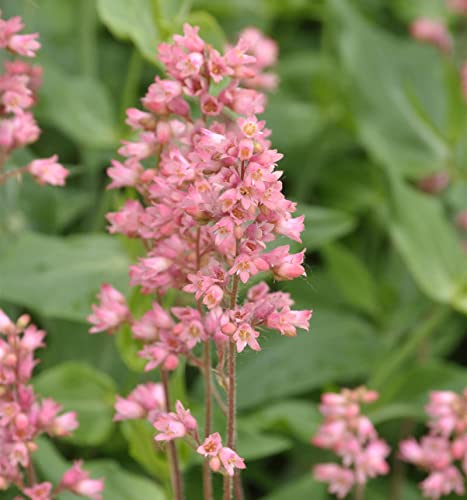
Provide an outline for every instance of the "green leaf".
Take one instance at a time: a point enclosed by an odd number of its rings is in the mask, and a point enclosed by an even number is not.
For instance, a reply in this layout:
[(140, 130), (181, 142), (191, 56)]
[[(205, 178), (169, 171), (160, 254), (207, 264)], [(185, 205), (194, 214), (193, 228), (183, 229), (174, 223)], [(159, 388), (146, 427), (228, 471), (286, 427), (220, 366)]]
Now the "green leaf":
[(157, 25), (156, 13), (153, 8), (151, 0), (98, 0), (97, 6), (100, 19), (116, 37), (126, 40), (131, 40), (138, 48), (144, 57), (153, 63), (156, 62), (157, 46), (160, 42), (162, 37)]
[(439, 200), (416, 191), (406, 186), (396, 177), (392, 176), (393, 219), (389, 222), (391, 236), (397, 248), (421, 290), (431, 298), (436, 301), (449, 304), (467, 314), (467, 256), (463, 253), (461, 243), (452, 225), (445, 217)]
[(291, 441), (281, 436), (270, 434), (256, 432), (249, 429), (243, 428), (239, 424), (238, 433), (238, 450), (240, 455), (247, 460), (256, 460), (279, 454), (292, 447)]
[(44, 83), (40, 91), (41, 98), (40, 107), (40, 116), (56, 127), (69, 137), (81, 145), (91, 148), (103, 148), (114, 147), (118, 140), (115, 117), (111, 100), (107, 90), (101, 82), (93, 78), (80, 75), (69, 75), (64, 73), (54, 64), (48, 61), (44, 65)]
[(92, 368), (88, 364), (73, 362), (66, 362), (54, 368), (45, 371), (35, 378), (34, 385), (38, 393), (45, 397), (51, 397), (63, 406), (65, 411), (76, 411), (78, 415), (79, 427), (68, 440), (83, 446), (92, 446), (100, 444), (108, 438), (113, 428), (112, 418), (114, 413), (113, 406), (115, 395), (115, 386), (113, 380), (105, 374)]
[(359, 309), (373, 316), (377, 315), (380, 309), (377, 296), (377, 288), (372, 276), (362, 260), (344, 246), (334, 243), (324, 247), (324, 256), (327, 263), (329, 272), (343, 295), (350, 304)]
[(345, 212), (328, 208), (303, 204), (299, 204), (295, 216), (305, 214), (305, 229), (301, 236), (304, 246), (308, 249), (314, 249), (339, 238), (349, 233), (355, 228), (356, 220), (349, 214)]
[(223, 50), (227, 42), (225, 34), (215, 17), (205, 11), (193, 11), (188, 17), (188, 22), (192, 25), (200, 27), (200, 35), (205, 41), (221, 51)]
[(459, 392), (464, 389), (467, 370), (456, 365), (444, 362), (434, 361), (424, 365), (400, 370), (380, 388), (380, 398), (369, 410), (370, 417), (376, 423), (381, 423), (393, 419), (414, 418), (422, 422), (426, 420), (426, 415), (424, 408), (428, 400), (430, 391), (447, 390)]
[[(253, 413), (239, 419), (239, 425), (249, 429), (274, 431), (287, 434), (308, 443), (323, 419), (313, 403), (300, 400), (285, 400), (280, 402), (272, 404)], [(306, 426), (303, 425), (306, 421)]]
[(129, 472), (114, 461), (108, 460), (87, 461), (85, 465), (90, 471), (95, 478), (103, 477), (105, 488), (103, 494), (103, 500), (134, 500), (139, 499), (162, 500), (166, 500), (166, 496), (163, 489), (156, 483), (142, 476)]
[[(144, 477), (129, 472), (120, 466), (117, 462), (109, 460), (94, 460), (84, 462), (84, 469), (89, 471), (93, 479), (104, 478), (104, 483), (103, 500), (132, 500), (141, 499), (162, 500), (166, 499), (164, 492), (160, 486)], [(58, 484), (62, 475), (71, 465), (60, 454), (51, 441), (42, 437), (38, 439), (39, 450), (33, 455), (34, 462), (38, 470), (45, 480)], [(77, 499), (79, 497), (66, 493), (57, 497), (61, 500)]]
[(446, 0), (411, 0), (409, 3), (405, 0), (395, 0), (391, 6), (404, 20), (409, 22), (421, 17), (425, 17), (438, 20), (447, 20), (449, 13)]
[[(281, 337), (274, 333), (263, 335), (260, 340), (263, 352), (245, 352), (238, 356), (238, 405), (243, 409), (263, 404), (270, 401), (303, 393), (331, 382), (355, 380), (366, 375), (369, 371), (376, 354), (381, 347), (380, 343), (367, 323), (350, 314), (319, 308), (311, 319), (309, 333), (300, 332), (296, 337), (291, 338)], [(301, 297), (302, 301), (307, 302), (306, 297)], [(258, 378), (258, 372), (264, 375)]]
[(16, 239), (8, 243), (0, 258), (0, 275), (2, 279), (0, 289), (0, 298), (28, 307), (47, 316), (65, 319), (84, 321), (91, 310), (91, 304), (96, 301), (95, 296), (103, 282), (110, 282), (118, 289), (125, 289), (127, 285), (127, 272), (129, 263), (116, 238), (104, 235), (90, 234), (61, 238), (25, 232)]
[(351, 106), (354, 111), (360, 137), (372, 155), (393, 170), (412, 175), (426, 173), (440, 168), (448, 160), (450, 148), (446, 133), (449, 128), (449, 102), (446, 83), (445, 66), (440, 55), (432, 48), (396, 37), (366, 22), (346, 0), (331, 0), (329, 4), (337, 22), (335, 29), (339, 49), (344, 67), (351, 79), (352, 91), (347, 90), (352, 96)]
[(148, 474), (162, 481), (167, 481), (170, 477), (169, 470), (166, 458), (165, 453), (157, 449), (155, 444), (154, 437), (155, 433), (153, 428), (147, 421), (139, 420), (126, 421), (121, 423), (121, 429), (124, 436), (128, 443), (130, 456), (142, 466)]
[(264, 500), (311, 500), (309, 499), (318, 500), (324, 500), (328, 498), (326, 491), (326, 485), (313, 480), (311, 472), (298, 480), (291, 481), (278, 491), (261, 498)]

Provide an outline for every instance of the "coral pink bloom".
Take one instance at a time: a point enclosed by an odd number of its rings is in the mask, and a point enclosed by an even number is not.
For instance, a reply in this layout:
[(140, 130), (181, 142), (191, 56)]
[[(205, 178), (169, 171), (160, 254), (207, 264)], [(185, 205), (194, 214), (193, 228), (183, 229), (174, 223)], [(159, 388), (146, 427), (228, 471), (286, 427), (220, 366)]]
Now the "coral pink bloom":
[(211, 457), (217, 456), (222, 447), (221, 435), (217, 432), (206, 437), (205, 441), (197, 449), (197, 453), (198, 453), (206, 457), (210, 456)]
[(187, 432), (185, 425), (178, 419), (177, 415), (173, 414), (160, 414), (156, 419), (153, 424), (154, 426), (160, 433), (155, 436), (155, 441), (168, 441), (185, 436)]
[(208, 309), (212, 309), (220, 304), (222, 300), (223, 296), (223, 291), (220, 287), (216, 285), (212, 285), (206, 292), (203, 299), (203, 304), (205, 304)]
[(176, 409), (176, 414), (180, 421), (185, 427), (189, 431), (193, 431), (197, 429), (197, 422), (195, 418), (191, 414), (190, 410), (186, 410), (181, 402), (177, 400), (175, 405)]
[(16, 330), (16, 328), (14, 324), (4, 312), (1, 308), (0, 311), (0, 333), (7, 335), (13, 334)]
[(336, 464), (329, 463), (327, 464), (320, 464), (314, 467), (313, 471), (314, 473), (314, 477), (319, 481), (329, 483), (329, 492), (336, 495), (339, 498), (345, 498), (352, 488), (355, 481), (353, 473), (349, 470)]
[(44, 483), (37, 484), (31, 487), (23, 489), (23, 493), (31, 500), (52, 500), (52, 484), (48, 482), (42, 482)]
[(99, 306), (93, 305), (93, 313), (87, 317), (87, 320), (94, 325), (89, 331), (92, 333), (97, 333), (103, 331), (114, 332), (121, 324), (129, 319), (130, 313), (124, 296), (110, 285), (108, 284), (102, 284), (100, 293), (97, 295), (101, 302)]
[(443, 52), (450, 52), (452, 45), (452, 40), (445, 25), (440, 21), (433, 20), (425, 18), (419, 18), (412, 23), (410, 27), (410, 31), (413, 38), (422, 42), (429, 43), (439, 48)]
[(69, 173), (70, 172), (57, 162), (58, 156), (54, 155), (49, 158), (45, 159), (33, 160), (28, 166), (28, 170), (33, 176), (39, 184), (48, 184), (56, 186), (62, 186), (65, 184), (65, 180)]
[(262, 349), (256, 339), (259, 337), (259, 332), (255, 331), (248, 323), (243, 323), (238, 327), (233, 336), (233, 338), (236, 342), (237, 352), (242, 352), (248, 344), (252, 350), (259, 351)]
[(79, 425), (76, 412), (68, 412), (64, 414), (56, 417), (52, 422), (50, 427), (48, 431), (52, 436), (57, 436), (62, 437), (70, 435)]
[(90, 476), (88, 472), (82, 469), (82, 461), (75, 461), (72, 467), (65, 472), (60, 482), (59, 487), (67, 490), (81, 496), (84, 496), (93, 500), (101, 500), (102, 498), (101, 492), (104, 490), (104, 483), (102, 479), (90, 479)]
[(454, 12), (458, 14), (467, 14), (467, 0), (447, 0), (448, 7)]
[(437, 500), (442, 496), (454, 493), (458, 495), (462, 495), (465, 493), (464, 480), (456, 467), (452, 466), (440, 471), (431, 473), (420, 485), (425, 496), (432, 499)]
[(143, 168), (137, 160), (130, 159), (122, 163), (115, 160), (111, 160), (112, 167), (107, 168), (107, 175), (114, 181), (106, 187), (107, 189), (111, 189), (129, 186), (135, 186), (139, 178), (143, 171)]
[(36, 52), (42, 45), (36, 40), (39, 36), (37, 32), (33, 34), (19, 35), (15, 35), (10, 38), (8, 45), (9, 49), (17, 54), (22, 55), (28, 57), (34, 57)]
[(236, 452), (231, 449), (227, 447), (223, 447), (219, 452), (219, 457), (222, 464), (226, 472), (230, 476), (234, 476), (234, 469), (245, 469), (246, 467), (244, 461)]

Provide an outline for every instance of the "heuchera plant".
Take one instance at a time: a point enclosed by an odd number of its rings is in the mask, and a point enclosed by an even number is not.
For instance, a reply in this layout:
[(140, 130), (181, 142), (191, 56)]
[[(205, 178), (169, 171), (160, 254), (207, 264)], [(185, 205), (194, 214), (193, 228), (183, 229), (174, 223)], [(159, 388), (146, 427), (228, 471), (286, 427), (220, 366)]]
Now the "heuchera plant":
[(18, 34), (24, 26), (20, 17), (14, 17), (8, 20), (2, 19), (0, 10), (0, 49), (3, 49), (5, 59), (4, 70), (0, 77), (0, 186), (8, 179), (13, 177), (20, 178), (23, 173), (30, 173), (39, 184), (64, 185), (68, 171), (57, 162), (58, 156), (54, 155), (49, 158), (34, 160), (25, 166), (4, 170), (7, 161), (13, 152), (35, 142), (39, 138), (40, 130), (30, 110), (35, 104), (37, 100), (37, 91), (41, 84), (42, 69), (38, 66), (34, 66), (22, 60), (18, 56), (33, 58), (40, 47), (37, 33), (31, 34)]
[[(156, 78), (142, 101), (144, 110), (127, 109), (127, 122), (138, 135), (134, 142), (124, 141), (119, 151), (125, 161), (113, 161), (108, 173), (112, 180), (109, 188), (134, 187), (138, 198), (128, 200), (120, 211), (107, 215), (111, 233), (120, 233), (141, 241), (146, 253), (130, 270), (130, 285), (140, 288), (140, 293), (154, 297), (152, 308), (139, 318), (133, 318), (123, 296), (109, 285), (102, 286), (99, 304), (88, 318), (93, 325), (90, 332), (106, 331), (113, 334), (125, 322), (130, 323), (133, 336), (141, 345), (140, 356), (147, 361), (146, 370), (160, 369), (162, 384), (141, 384), (126, 398), (118, 398), (116, 420), (146, 418), (155, 426), (157, 442), (166, 442), (171, 467), (174, 499), (182, 499), (183, 490), (174, 439), (184, 439), (204, 460), (204, 498), (212, 500), (211, 470), (224, 475), (224, 499), (230, 499), (235, 488), (236, 498), (242, 498), (239, 470), (245, 468), (244, 460), (237, 453), (236, 430), (236, 356), (247, 348), (261, 351), (261, 335), (265, 329), (273, 329), (285, 336), (295, 336), (297, 328), (308, 329), (311, 311), (295, 311), (289, 294), (270, 290), (265, 282), (257, 283), (256, 274), (269, 271), (275, 280), (289, 280), (305, 275), (303, 265), (304, 251), (291, 255), (289, 245), (272, 246), (278, 235), (300, 242), (304, 216), (294, 218), (295, 204), (284, 197), (280, 180), (282, 173), (275, 168), (282, 155), (271, 147), (268, 128), (256, 116), (264, 111), (266, 100), (259, 87), (273, 88), (276, 76), (262, 71), (275, 62), (277, 51), (275, 43), (254, 29), (245, 30), (237, 43), (222, 54), (199, 37), (197, 27), (184, 25), (184, 36), (174, 35), (174, 43), (159, 45), (159, 57), (166, 67), (168, 79)], [(181, 356), (203, 373), (205, 388), (205, 424), (202, 432), (195, 419), (179, 400), (173, 409), (169, 391), (169, 373), (177, 368)], [(162, 308), (161, 303), (171, 288), (191, 294), (191, 305)], [(214, 396), (228, 423), (224, 436), (212, 430), (212, 400)], [(226, 393), (226, 401), (213, 381), (213, 373)]]
[(319, 409), (325, 420), (312, 440), (312, 444), (318, 447), (332, 450), (341, 458), (342, 464), (329, 463), (319, 464), (314, 467), (314, 476), (320, 481), (329, 483), (329, 492), (334, 494), (339, 498), (345, 498), (353, 488), (356, 500), (363, 500), (365, 487), (369, 478), (387, 474), (390, 470), (386, 458), (390, 452), (390, 448), (384, 440), (380, 439), (370, 419), (361, 413), (361, 405), (374, 402), (378, 399), (378, 392), (367, 390), (364, 386), (356, 389), (342, 389), (340, 393), (326, 393), (322, 395), (321, 402)]
[[(464, 482), (467, 475), (467, 388), (461, 395), (451, 391), (436, 391), (431, 393), (429, 403), (426, 407), (426, 411), (429, 417), (429, 433), (421, 438), (419, 442), (412, 438), (406, 440), (400, 443), (400, 455), (401, 459), (414, 464), (426, 471), (429, 475), (420, 485), (425, 497), (437, 499), (450, 494), (464, 495), (465, 491)], [(455, 465), (459, 461), (460, 469)]]
[(36, 438), (42, 434), (46, 434), (52, 437), (63, 437), (71, 434), (78, 426), (75, 412), (60, 413), (63, 408), (51, 398), (39, 399), (30, 384), (33, 369), (38, 362), (34, 357), (36, 349), (44, 347), (45, 332), (30, 323), (30, 318), (26, 315), (21, 316), (14, 324), (0, 308), (0, 492), (14, 485), (30, 500), (51, 500), (56, 498), (59, 493), (66, 491), (95, 500), (102, 500), (103, 481), (90, 479), (89, 473), (82, 469), (82, 461), (76, 461), (72, 467), (64, 473), (60, 481), (55, 487), (49, 482), (38, 482), (33, 463), (32, 456), (37, 449)]

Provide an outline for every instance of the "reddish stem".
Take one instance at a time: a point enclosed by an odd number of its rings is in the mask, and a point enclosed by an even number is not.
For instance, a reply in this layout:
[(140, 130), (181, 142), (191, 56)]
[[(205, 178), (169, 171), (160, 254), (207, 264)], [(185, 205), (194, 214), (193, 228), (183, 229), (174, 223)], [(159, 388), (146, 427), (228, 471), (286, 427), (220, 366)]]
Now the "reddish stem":
[[(174, 496), (174, 500), (183, 500), (183, 489), (179, 464), (177, 450), (174, 441), (170, 440), (168, 443), (168, 457), (170, 465), (171, 475), (172, 489)], [(170, 395), (168, 374), (166, 370), (161, 369), (161, 375), (166, 405), (167, 412), (169, 412), (171, 407), (170, 399)]]

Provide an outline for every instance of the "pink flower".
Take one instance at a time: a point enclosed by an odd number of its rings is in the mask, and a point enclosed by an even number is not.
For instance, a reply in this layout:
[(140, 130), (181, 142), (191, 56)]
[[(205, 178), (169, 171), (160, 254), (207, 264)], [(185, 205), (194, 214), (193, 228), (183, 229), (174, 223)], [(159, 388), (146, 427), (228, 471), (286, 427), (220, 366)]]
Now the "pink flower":
[(316, 480), (329, 483), (329, 492), (336, 495), (339, 498), (345, 498), (354, 485), (355, 479), (353, 473), (348, 469), (335, 464), (329, 463), (327, 464), (320, 464), (314, 467), (313, 471)]
[(424, 495), (429, 498), (437, 500), (442, 496), (452, 493), (456, 493), (458, 495), (463, 495), (465, 492), (464, 485), (464, 481), (460, 473), (456, 468), (451, 466), (442, 471), (431, 473), (420, 485)]
[(11, 37), (8, 44), (8, 48), (12, 51), (20, 55), (30, 57), (34, 57), (37, 50), (41, 47), (40, 43), (36, 40), (39, 36), (37, 32), (33, 34), (21, 35), (15, 35)]
[(70, 172), (57, 162), (58, 156), (54, 155), (49, 158), (37, 160), (33, 160), (28, 166), (28, 170), (33, 176), (39, 184), (48, 184), (56, 186), (62, 186), (65, 184), (65, 180), (69, 173)]
[(10, 335), (14, 333), (16, 330), (16, 328), (14, 324), (4, 312), (1, 308), (0, 311), (0, 333), (2, 333), (6, 335)]
[(236, 342), (237, 352), (242, 352), (248, 344), (252, 350), (259, 351), (262, 349), (256, 339), (259, 337), (259, 332), (255, 331), (249, 324), (243, 323), (238, 327), (233, 336), (233, 338)]
[(67, 470), (64, 474), (60, 482), (59, 487), (67, 490), (81, 496), (84, 496), (93, 500), (101, 500), (102, 498), (101, 492), (104, 490), (104, 483), (102, 479), (90, 479), (90, 476), (88, 472), (82, 469), (82, 461), (75, 461), (71, 469)]
[(216, 285), (212, 285), (206, 292), (203, 299), (203, 303), (209, 308), (207, 309), (212, 309), (220, 304), (222, 300), (223, 296), (223, 291), (220, 287)]
[(173, 414), (162, 414), (157, 417), (153, 424), (154, 426), (160, 433), (155, 436), (155, 441), (168, 441), (185, 436), (187, 432), (185, 425), (178, 419), (177, 415)]
[(52, 484), (48, 482), (44, 482), (35, 485), (31, 487), (23, 489), (23, 493), (31, 500), (52, 500)]
[(213, 457), (218, 455), (222, 447), (221, 437), (219, 433), (217, 432), (206, 437), (205, 442), (197, 448), (197, 452), (202, 455), (206, 457)]
[(467, 231), (467, 210), (463, 210), (456, 215), (456, 224), (459, 229), (463, 231)]
[(128, 186), (134, 186), (138, 180), (143, 171), (143, 168), (139, 162), (133, 159), (130, 159), (123, 163), (113, 160), (111, 161), (112, 167), (107, 168), (107, 175), (114, 181), (106, 187), (109, 189), (118, 188)]
[(462, 15), (467, 14), (467, 0), (447, 0), (447, 4), (450, 9), (454, 12)]
[(236, 469), (245, 469), (246, 467), (243, 459), (234, 451), (230, 448), (224, 446), (219, 452), (219, 457), (222, 464), (226, 472), (229, 476), (233, 476)]
[(113, 333), (121, 324), (130, 318), (130, 312), (124, 296), (114, 288), (108, 284), (102, 284), (100, 293), (97, 296), (101, 302), (99, 306), (92, 305), (93, 313), (87, 317), (87, 320), (94, 325), (89, 331), (92, 333), (97, 333), (103, 331), (109, 331), (109, 333)]
[(426, 18), (419, 18), (412, 23), (410, 27), (410, 31), (413, 38), (422, 42), (428, 43), (438, 47), (441, 51), (446, 53), (451, 51), (452, 46), (452, 41), (446, 27), (442, 22)]

